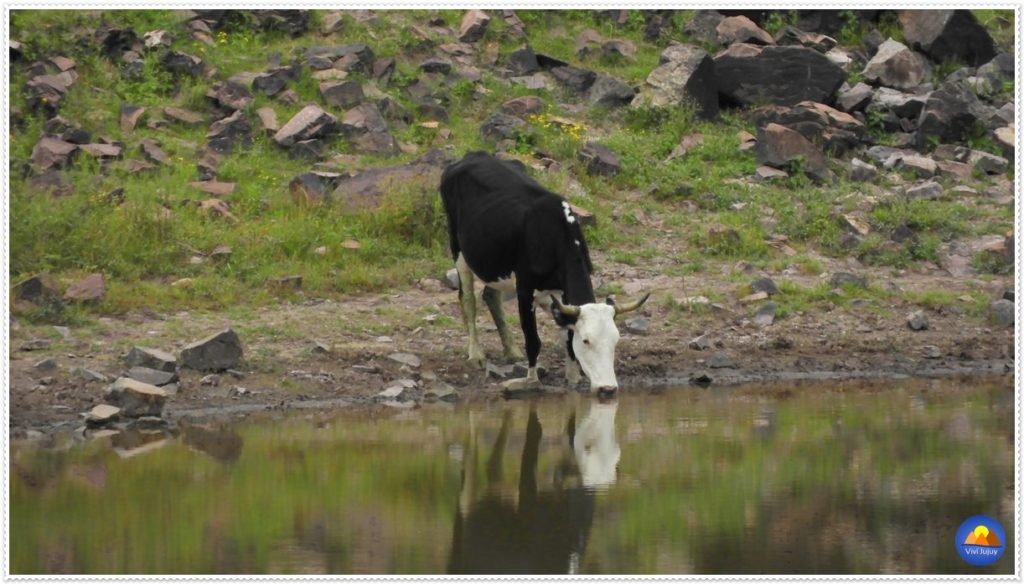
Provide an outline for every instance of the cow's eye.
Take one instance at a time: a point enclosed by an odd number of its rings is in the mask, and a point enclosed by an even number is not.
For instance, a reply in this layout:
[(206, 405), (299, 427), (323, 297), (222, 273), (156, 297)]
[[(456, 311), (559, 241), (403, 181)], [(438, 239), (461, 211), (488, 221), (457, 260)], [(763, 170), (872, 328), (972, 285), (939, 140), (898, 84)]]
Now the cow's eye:
[(583, 339), (582, 341), (583, 343), (588, 345), (590, 344), (590, 340), (588, 339)]

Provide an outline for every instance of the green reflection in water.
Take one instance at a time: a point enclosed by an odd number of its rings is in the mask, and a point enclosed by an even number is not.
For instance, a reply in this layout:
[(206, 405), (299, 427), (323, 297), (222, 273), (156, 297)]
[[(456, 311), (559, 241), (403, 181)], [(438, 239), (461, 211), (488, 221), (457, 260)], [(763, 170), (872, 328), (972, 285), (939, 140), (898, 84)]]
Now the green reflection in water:
[[(656, 394), (628, 393), (606, 406), (586, 396), (454, 408), (437, 405), (411, 411), (340, 412), (252, 418), (239, 426), (183, 425), (178, 437), (121, 435), (62, 450), (12, 444), (10, 561), (12, 573), (104, 573), (125, 574), (230, 573), (441, 573), (446, 572), (723, 573), (1013, 573), (1013, 389), (1010, 377), (991, 380), (948, 380), (669, 390)], [(999, 519), (1009, 535), (1005, 557), (989, 568), (968, 567), (954, 551), (953, 536), (961, 521), (978, 513)]]

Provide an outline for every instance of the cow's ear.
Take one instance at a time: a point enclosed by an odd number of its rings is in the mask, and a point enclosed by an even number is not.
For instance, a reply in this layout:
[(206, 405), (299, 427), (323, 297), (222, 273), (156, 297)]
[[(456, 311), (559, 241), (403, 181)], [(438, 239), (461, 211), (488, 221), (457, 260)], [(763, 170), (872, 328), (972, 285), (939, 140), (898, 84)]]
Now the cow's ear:
[(578, 317), (565, 314), (561, 311), (553, 304), (551, 306), (551, 313), (556, 323), (561, 327), (571, 328), (576, 324)]

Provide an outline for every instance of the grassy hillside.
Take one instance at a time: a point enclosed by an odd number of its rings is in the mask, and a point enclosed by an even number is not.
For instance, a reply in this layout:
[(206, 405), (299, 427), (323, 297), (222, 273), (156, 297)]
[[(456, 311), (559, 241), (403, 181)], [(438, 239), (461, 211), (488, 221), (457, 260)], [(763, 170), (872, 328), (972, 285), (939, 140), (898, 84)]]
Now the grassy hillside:
[[(419, 76), (418, 64), (430, 56), (444, 56), (437, 47), (456, 40), (439, 22), (457, 31), (463, 11), (379, 11), (369, 23), (344, 14), (339, 32), (319, 34), (325, 13), (314, 10), (309, 32), (294, 38), (282, 31), (257, 29), (243, 19), (213, 34), (211, 46), (189, 37), (181, 14), (173, 11), (11, 11), (11, 37), (24, 45), (25, 62), (11, 66), (9, 150), (11, 175), (10, 276), (13, 283), (33, 273), (50, 272), (66, 285), (93, 271), (106, 277), (107, 295), (99, 305), (69, 307), (59, 314), (32, 308), (30, 318), (54, 321), (147, 308), (160, 311), (264, 304), (294, 292), (277, 292), (268, 282), (287, 275), (303, 276), (302, 295), (317, 297), (400, 288), (448, 269), (445, 228), (435, 184), (397, 184), (374, 211), (346, 212), (337, 207), (296, 205), (287, 187), (293, 177), (312, 168), (313, 161), (291, 157), (267, 135), (255, 130), (253, 145), (223, 157), (216, 178), (238, 184), (226, 198), (232, 217), (213, 217), (195, 203), (209, 197), (195, 188), (197, 155), (213, 117), (194, 128), (172, 123), (148, 127), (170, 105), (210, 115), (206, 91), (214, 82), (245, 71), (264, 72), (275, 55), (285, 65), (309, 46), (365, 42), (378, 57), (394, 57), (397, 67), (389, 83), (377, 87), (414, 115), (412, 124), (391, 128), (403, 151), (394, 158), (358, 154), (343, 136), (329, 141), (327, 159), (342, 171), (396, 165), (416, 159), (433, 147), (446, 147), (454, 158), (470, 150), (495, 148), (479, 131), (479, 124), (511, 97), (534, 94), (544, 99), (546, 111), (529, 119), (511, 151), (529, 162), (544, 156), (558, 161), (558, 169), (535, 173), (541, 182), (596, 214), (598, 226), (587, 228), (592, 247), (611, 261), (672, 274), (700, 273), (718, 261), (744, 261), (778, 271), (792, 264), (814, 273), (817, 256), (853, 256), (869, 265), (908, 267), (937, 260), (940, 244), (954, 239), (1006, 232), (1012, 225), (1012, 209), (958, 197), (937, 200), (888, 198), (867, 215), (876, 232), (849, 248), (839, 217), (863, 199), (902, 184), (901, 176), (882, 174), (875, 184), (817, 185), (798, 173), (777, 182), (756, 184), (746, 180), (757, 168), (752, 150), (739, 151), (738, 131), (757, 132), (742, 110), (727, 110), (715, 121), (700, 121), (685, 107), (670, 110), (586, 107), (557, 86), (534, 91), (509, 82), (490, 66), (488, 54), (501, 61), (527, 41), (535, 50), (640, 86), (671, 39), (690, 43), (682, 28), (693, 12), (674, 12), (670, 35), (645, 41), (643, 14), (634, 10), (622, 26), (594, 11), (519, 11), (528, 39), (516, 38), (496, 11), (477, 50), (480, 81), (458, 80), (443, 88), (451, 121), (433, 126), (403, 89)], [(80, 155), (64, 174), (61, 196), (40, 192), (28, 166), (33, 147), (45, 132), (45, 115), (29, 106), (26, 63), (60, 55), (75, 60), (78, 76), (58, 112), (92, 134), (125, 144), (125, 159), (140, 159), (139, 142), (146, 137), (157, 140), (171, 160), (156, 170), (140, 172)], [(143, 33), (162, 28), (174, 34), (172, 49), (203, 58), (210, 78), (175, 77), (160, 65), (156, 52), (144, 53), (144, 75), (127, 80), (89, 35), (103, 23)], [(246, 113), (272, 106), (282, 125), (307, 103), (318, 103), (339, 117), (343, 111), (325, 105), (310, 67), (303, 67), (300, 78), (289, 85), (300, 97), (293, 105), (258, 93)], [(597, 140), (621, 155), (622, 172), (611, 178), (589, 176), (575, 156), (580, 144)], [(628, 38), (637, 48), (634, 57), (575, 56), (575, 38), (588, 27), (606, 38)], [(122, 104), (147, 107), (146, 117), (129, 133), (120, 128)], [(897, 246), (881, 233), (906, 223), (916, 226), (918, 237)], [(698, 133), (704, 138), (684, 156), (665, 161), (684, 136)], [(707, 228), (717, 223), (735, 229), (740, 237), (717, 241)], [(850, 23), (838, 40), (854, 45), (867, 29)], [(1012, 26), (991, 26), (995, 39), (1012, 48)], [(978, 11), (983, 23), (1013, 17), (1010, 11)], [(779, 13), (764, 25), (771, 32), (787, 22), (788, 13)], [(979, 192), (994, 184), (990, 178), (976, 175), (971, 182)], [(970, 146), (995, 151), (991, 140), (980, 135)], [(798, 254), (789, 257), (779, 251), (780, 235)], [(666, 255), (658, 239), (673, 238), (673, 252)], [(229, 246), (230, 256), (208, 256), (217, 246)], [(365, 73), (348, 76), (370, 85)], [(109, 194), (123, 188), (123, 201)], [(936, 76), (954, 70), (936, 67)]]

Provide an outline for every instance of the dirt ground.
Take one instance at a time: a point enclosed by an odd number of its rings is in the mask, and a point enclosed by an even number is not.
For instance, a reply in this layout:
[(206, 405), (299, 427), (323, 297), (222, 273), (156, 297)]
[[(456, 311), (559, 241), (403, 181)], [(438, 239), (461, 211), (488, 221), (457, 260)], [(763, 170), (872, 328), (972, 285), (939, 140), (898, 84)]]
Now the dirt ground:
[[(133, 314), (115, 318), (102, 317), (86, 326), (69, 328), (66, 338), (54, 327), (12, 321), (10, 343), (10, 436), (80, 428), (84, 412), (101, 403), (109, 381), (81, 381), (70, 374), (75, 367), (84, 367), (114, 379), (129, 370), (123, 358), (133, 345), (157, 348), (176, 354), (187, 344), (230, 326), (241, 338), (245, 353), (235, 373), (220, 373), (202, 383), (208, 373), (181, 369), (177, 393), (168, 398), (163, 417), (171, 421), (182, 416), (226, 416), (265, 409), (374, 404), (382, 400), (376, 395), (403, 378), (416, 382), (396, 407), (416, 407), (428, 391), (448, 384), (457, 391), (459, 402), (502, 399), (501, 380), (465, 362), (466, 339), (455, 292), (435, 280), (425, 280), (410, 289), (387, 294), (358, 295), (340, 300), (309, 299), (302, 303), (220, 313)], [(616, 362), (621, 392), (645, 391), (652, 387), (687, 386), (704, 373), (710, 379), (709, 390), (728, 384), (813, 379), (961, 374), (1013, 374), (1013, 329), (971, 316), (956, 306), (925, 310), (930, 328), (912, 332), (905, 322), (909, 314), (922, 308), (908, 303), (873, 300), (840, 308), (795, 312), (763, 328), (750, 319), (758, 305), (741, 305), (739, 288), (757, 274), (735, 278), (736, 265), (723, 263), (695, 276), (675, 277), (657, 275), (597, 257), (601, 281), (621, 286), (620, 298), (631, 298), (642, 291), (652, 292), (651, 300), (637, 314), (650, 322), (648, 335), (630, 334), (622, 322)], [(908, 272), (858, 267), (852, 271), (866, 275), (873, 286), (897, 286), (904, 291), (943, 290), (963, 294), (980, 285), (994, 297), (1012, 285), (1012, 276), (989, 281), (954, 278), (937, 267)], [(539, 362), (550, 371), (544, 381), (546, 395), (568, 392), (563, 379), (564, 355), (556, 325), (544, 315), (539, 319), (544, 346)], [(810, 288), (832, 272), (850, 270), (845, 261), (820, 258), (826, 272), (818, 275), (799, 274), (794, 268), (768, 276)], [(502, 364), (500, 342), (488, 315), (480, 314), (481, 340), (493, 363)], [(701, 290), (716, 290), (723, 296), (717, 306), (685, 311), (671, 300), (694, 296)], [(410, 353), (420, 358), (421, 366), (410, 368), (388, 358), (393, 353)], [(689, 348), (689, 340), (706, 333), (715, 345), (704, 352)], [(718, 352), (730, 358), (732, 366), (712, 368), (709, 359)], [(35, 364), (49, 357), (56, 359), (57, 369), (42, 371)], [(41, 338), (46, 348), (22, 350)], [(326, 352), (314, 349), (315, 340), (329, 348)], [(514, 313), (514, 302), (506, 302), (506, 313)]]

